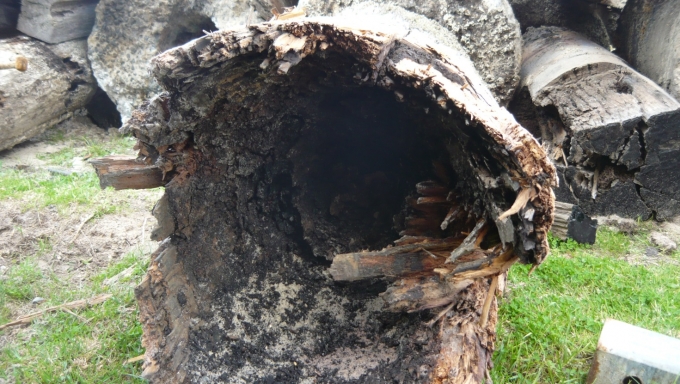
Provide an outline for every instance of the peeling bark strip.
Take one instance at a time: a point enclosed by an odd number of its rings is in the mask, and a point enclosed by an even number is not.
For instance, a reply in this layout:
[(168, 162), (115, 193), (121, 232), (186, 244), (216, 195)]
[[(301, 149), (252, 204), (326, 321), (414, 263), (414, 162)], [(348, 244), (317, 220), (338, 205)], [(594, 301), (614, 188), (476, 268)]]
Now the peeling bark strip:
[(524, 37), (524, 58), (522, 68), (522, 90), (512, 107), (525, 127), (541, 138), (543, 147), (557, 166), (561, 181), (556, 193), (558, 200), (579, 205), (589, 215), (617, 214), (622, 216), (648, 218), (654, 212), (657, 219), (665, 219), (680, 214), (680, 150), (680, 104), (653, 82), (633, 70), (614, 54), (574, 32), (555, 27), (543, 27), (529, 30)]
[[(402, 29), (353, 26), (342, 18), (268, 23), (213, 33), (154, 58), (153, 73), (166, 92), (137, 109), (125, 128), (140, 140), (141, 157), (167, 171), (166, 195), (155, 211), (162, 221), (154, 235), (170, 234), (154, 256), (147, 277), (137, 290), (146, 351), (144, 376), (155, 382), (345, 382), (480, 382), (489, 366), (495, 335), (496, 301), (490, 300), (488, 322), (481, 327), (480, 315), (489, 290), (489, 278), (521, 257), (524, 262), (541, 263), (548, 250), (546, 233), (552, 221), (554, 199), (550, 186), (556, 182), (554, 169), (536, 140), (499, 107), (465, 55), (430, 44), (428, 36)], [(331, 274), (352, 274), (371, 263), (384, 265), (361, 278), (386, 274), (397, 280), (382, 298), (377, 295), (386, 285), (375, 280), (339, 284), (329, 278), (329, 260), (358, 263), (359, 269), (331, 269)], [(488, 222), (472, 252), (465, 252), (451, 265), (443, 262), (482, 219)], [(423, 316), (387, 312), (439, 307), (451, 305), (434, 327), (425, 326)], [(535, 192), (509, 219), (497, 219), (515, 203), (519, 191), (529, 188)], [(363, 249), (381, 249), (393, 242), (397, 245), (380, 252), (359, 252)]]

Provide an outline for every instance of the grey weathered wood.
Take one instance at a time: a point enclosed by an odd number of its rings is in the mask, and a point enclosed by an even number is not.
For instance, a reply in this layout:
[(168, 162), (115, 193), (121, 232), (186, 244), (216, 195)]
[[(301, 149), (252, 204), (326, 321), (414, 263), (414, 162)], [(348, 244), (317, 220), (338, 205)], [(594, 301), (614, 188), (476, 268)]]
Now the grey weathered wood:
[[(618, 214), (625, 217), (641, 217), (646, 220), (655, 212), (658, 220), (680, 214), (673, 204), (659, 203), (665, 198), (667, 202), (680, 200), (680, 104), (656, 84), (631, 68), (621, 59), (607, 50), (576, 33), (562, 28), (546, 27), (529, 30), (524, 37), (524, 56), (522, 68), (521, 93), (513, 107), (521, 122), (542, 139), (543, 146), (558, 167), (565, 185), (559, 190), (558, 199), (565, 201), (575, 201), (589, 215)], [(644, 198), (647, 190), (664, 198)]]
[(17, 68), (17, 56), (24, 56), (28, 62), (27, 71), (7, 70), (0, 70), (0, 150), (8, 149), (41, 133), (73, 115), (76, 110), (85, 107), (96, 90), (96, 81), (92, 75), (87, 58), (87, 43), (83, 40), (66, 42), (61, 44), (49, 45), (25, 36), (18, 36), (0, 40), (0, 64), (6, 67)]
[(676, 0), (629, 0), (627, 5), (621, 17), (621, 24), (622, 46), (619, 53), (635, 68), (658, 84), (677, 99), (680, 100), (680, 27), (680, 2)]
[(625, 383), (636, 384), (677, 384), (680, 380), (680, 339), (671, 337), (613, 319), (607, 319), (602, 330), (588, 377), (586, 383), (591, 384), (618, 384)]
[(618, 20), (627, 0), (509, 0), (515, 14), (520, 23), (522, 31), (526, 31), (529, 27), (556, 26), (567, 28), (581, 33), (606, 48), (615, 47), (617, 42)]
[(390, 22), (406, 19), (412, 24), (427, 31), (429, 24), (435, 22), (453, 34), (433, 34), (433, 41), (437, 40), (442, 44), (468, 52), (481, 76), (501, 104), (506, 105), (512, 98), (519, 80), (519, 70), (521, 59), (521, 34), (519, 26), (508, 0), (497, 0), (493, 1), (477, 0), (460, 1), (454, 0), (421, 0), (417, 1), (407, 0), (299, 0), (299, 6), (304, 7), (310, 16), (341, 16), (346, 14), (355, 19), (372, 20), (376, 22), (385, 18)]
[(27, 35), (51, 44), (77, 39), (87, 38), (91, 32), (95, 19), (95, 10), (98, 0), (23, 0), (18, 20), (17, 29)]

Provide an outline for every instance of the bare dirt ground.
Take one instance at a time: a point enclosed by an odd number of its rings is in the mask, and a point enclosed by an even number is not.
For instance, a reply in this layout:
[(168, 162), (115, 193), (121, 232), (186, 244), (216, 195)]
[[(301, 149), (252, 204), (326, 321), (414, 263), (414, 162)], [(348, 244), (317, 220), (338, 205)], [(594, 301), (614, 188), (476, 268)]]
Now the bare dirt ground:
[[(30, 196), (0, 200), (0, 280), (6, 277), (12, 269), (28, 258), (43, 274), (68, 286), (77, 287), (86, 284), (92, 277), (119, 261), (129, 252), (142, 252), (145, 258), (156, 246), (156, 242), (149, 240), (149, 236), (156, 223), (151, 214), (152, 207), (162, 194), (162, 189), (135, 191), (107, 191), (104, 195), (108, 209), (112, 213), (98, 211), (94, 204), (102, 201), (93, 201), (91, 206), (87, 204), (75, 204), (65, 207), (50, 205), (38, 207), (31, 201)], [(57, 174), (85, 174), (94, 172), (87, 160), (90, 154), (75, 156), (64, 164), (56, 165), (45, 157), (69, 149), (76, 153), (86, 153), (88, 146), (101, 145), (120, 137), (115, 129), (108, 132), (94, 125), (87, 118), (76, 118), (66, 121), (45, 135), (6, 151), (0, 152), (0, 168), (19, 170), (27, 175), (46, 171)], [(6, 304), (11, 319), (36, 310), (38, 306), (30, 300), (20, 304), (14, 301)], [(12, 331), (0, 334), (0, 349), (12, 343), (18, 332)], [(116, 152), (134, 154), (131, 141), (128, 149)]]

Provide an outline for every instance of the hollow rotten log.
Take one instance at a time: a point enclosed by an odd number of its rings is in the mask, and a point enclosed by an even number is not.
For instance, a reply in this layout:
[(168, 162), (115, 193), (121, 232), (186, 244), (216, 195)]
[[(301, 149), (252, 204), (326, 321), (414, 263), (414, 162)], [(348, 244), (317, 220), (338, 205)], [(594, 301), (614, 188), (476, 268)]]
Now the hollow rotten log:
[(530, 28), (524, 37), (524, 47), (521, 90), (511, 107), (520, 122), (542, 140), (543, 147), (557, 167), (561, 185), (555, 192), (558, 200), (567, 203), (578, 204), (587, 215), (604, 215), (617, 214), (624, 217), (648, 219), (653, 215), (661, 220), (677, 216), (680, 210), (680, 104), (656, 84), (632, 69), (622, 60), (610, 52), (576, 33), (557, 27), (543, 27), (536, 29)]
[(495, 339), (497, 276), (518, 260), (538, 265), (548, 253), (546, 234), (552, 222), (556, 174), (539, 143), (499, 106), (465, 54), (437, 44), (427, 32), (411, 30), (407, 24), (377, 18), (368, 25), (353, 24), (351, 18), (313, 18), (260, 24), (212, 33), (155, 57), (152, 72), (165, 91), (136, 110), (124, 128), (139, 139), (141, 159), (162, 169), (168, 181), (163, 199), (153, 210), (159, 221), (153, 237), (167, 236), (153, 255), (148, 273), (136, 291), (144, 332), (145, 360), (143, 376), (154, 382), (220, 382), (243, 383), (277, 382), (372, 383), (395, 382), (481, 383), (488, 373)]

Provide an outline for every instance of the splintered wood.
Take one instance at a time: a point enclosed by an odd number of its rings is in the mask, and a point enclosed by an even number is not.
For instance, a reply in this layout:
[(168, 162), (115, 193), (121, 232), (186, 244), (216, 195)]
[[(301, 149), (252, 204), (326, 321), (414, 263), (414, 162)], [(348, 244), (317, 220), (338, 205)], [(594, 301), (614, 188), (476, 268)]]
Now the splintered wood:
[[(472, 284), (472, 279), (494, 276), (507, 270), (518, 258), (512, 254), (512, 246), (503, 247), (497, 233), (493, 234), (487, 220), (477, 218), (456, 200), (456, 195), (445, 186), (435, 181), (430, 180), (416, 184), (417, 197), (408, 197), (408, 215), (405, 219), (405, 229), (399, 233), (403, 236), (394, 242), (396, 246), (391, 246), (379, 251), (368, 251), (335, 255), (329, 271), (336, 281), (353, 281), (381, 277), (401, 278), (383, 294), (388, 310), (395, 311), (428, 309), (446, 305), (452, 302), (460, 291)], [(532, 194), (529, 189), (524, 189), (518, 196), (510, 211), (515, 213), (525, 206)]]
[(103, 189), (110, 186), (117, 190), (126, 189), (148, 189), (162, 186), (166, 183), (163, 180), (164, 173), (158, 166), (145, 164), (133, 157), (123, 156), (110, 156), (107, 157), (90, 160), (100, 180), (100, 187)]

